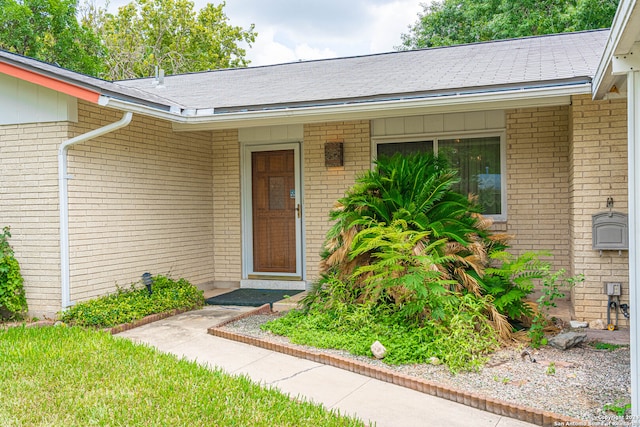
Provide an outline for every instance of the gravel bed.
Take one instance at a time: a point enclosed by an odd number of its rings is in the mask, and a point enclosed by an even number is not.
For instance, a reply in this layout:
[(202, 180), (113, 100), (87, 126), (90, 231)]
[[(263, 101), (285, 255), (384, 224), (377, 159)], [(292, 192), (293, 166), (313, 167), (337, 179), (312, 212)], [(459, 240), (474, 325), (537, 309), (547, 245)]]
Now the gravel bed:
[[(352, 355), (344, 351), (319, 349), (315, 350), (347, 357), (384, 368), (481, 395), (576, 418), (598, 425), (631, 425), (612, 412), (603, 410), (605, 405), (623, 406), (630, 402), (630, 350), (628, 345), (612, 350), (598, 350), (587, 344), (582, 344), (569, 350), (561, 351), (548, 346), (535, 350), (521, 346), (502, 349), (492, 355), (490, 360), (480, 372), (464, 372), (452, 375), (445, 366), (428, 364), (402, 365), (388, 365), (373, 358)], [(277, 336), (269, 332), (262, 331), (260, 327), (264, 322), (274, 319), (277, 314), (267, 315), (254, 315), (227, 325), (223, 328), (233, 332), (266, 340), (292, 345), (286, 337)]]

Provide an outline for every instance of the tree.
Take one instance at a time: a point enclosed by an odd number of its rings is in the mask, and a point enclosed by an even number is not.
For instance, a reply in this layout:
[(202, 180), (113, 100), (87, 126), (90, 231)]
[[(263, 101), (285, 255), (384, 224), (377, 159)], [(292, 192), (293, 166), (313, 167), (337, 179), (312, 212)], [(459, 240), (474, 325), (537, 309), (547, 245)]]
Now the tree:
[(77, 0), (0, 0), (0, 8), (2, 15), (0, 22), (0, 48), (18, 54), (35, 58), (46, 62), (55, 63), (62, 67), (86, 74), (97, 75), (103, 70), (104, 49), (96, 35), (90, 28), (80, 25), (76, 17), (77, 9)]
[(248, 30), (228, 24), (228, 19), (223, 10), (225, 3), (218, 5), (208, 4), (198, 12), (194, 12), (194, 3), (188, 0), (136, 0), (120, 8), (115, 15), (94, 8), (85, 17), (85, 22), (93, 22), (102, 39), (107, 51), (106, 64), (108, 70), (105, 77), (112, 80), (143, 77), (152, 75), (156, 66), (162, 69), (168, 74), (174, 74), (248, 65), (249, 61), (245, 59), (246, 51), (238, 45), (244, 41), (250, 46), (255, 40), (254, 24)]
[(604, 28), (610, 27), (617, 8), (618, 0), (522, 0), (518, 1), (506, 0), (443, 0), (424, 5), (424, 10), (419, 19), (402, 38), (403, 43), (400, 49), (414, 49), (437, 46), (443, 46), (492, 40)]

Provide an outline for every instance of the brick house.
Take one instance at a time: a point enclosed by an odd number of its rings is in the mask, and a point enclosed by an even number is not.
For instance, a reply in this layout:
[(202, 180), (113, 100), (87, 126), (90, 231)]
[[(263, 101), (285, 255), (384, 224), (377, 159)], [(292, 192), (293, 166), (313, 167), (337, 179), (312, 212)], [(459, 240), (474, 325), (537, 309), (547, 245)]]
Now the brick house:
[(30, 309), (35, 316), (50, 315), (78, 301), (113, 292), (116, 286), (136, 282), (145, 271), (183, 277), (202, 287), (265, 287), (304, 288), (318, 276), (319, 253), (329, 224), (328, 213), (334, 203), (379, 154), (424, 149), (456, 151), (465, 190), (480, 193), (485, 213), (495, 219), (494, 228), (514, 235), (513, 251), (550, 250), (556, 267), (587, 277), (570, 295), (577, 320), (605, 319), (607, 306), (603, 282), (622, 283), (622, 302), (629, 302), (629, 258), (627, 250), (595, 250), (592, 246), (592, 215), (610, 210), (628, 214), (627, 131), (627, 102), (623, 88), (612, 83), (594, 98), (594, 78), (611, 38), (609, 30), (600, 30), (414, 51), (124, 81), (106, 82), (6, 52), (0, 52), (0, 225), (11, 225), (16, 258), (21, 262)]

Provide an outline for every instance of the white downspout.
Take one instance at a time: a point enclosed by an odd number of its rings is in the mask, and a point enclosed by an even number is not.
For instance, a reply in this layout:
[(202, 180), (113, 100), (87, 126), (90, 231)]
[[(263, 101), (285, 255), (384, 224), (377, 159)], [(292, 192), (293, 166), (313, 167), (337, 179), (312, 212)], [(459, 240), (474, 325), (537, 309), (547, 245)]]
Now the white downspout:
[(87, 141), (105, 134), (109, 133), (126, 126), (130, 123), (133, 115), (131, 112), (125, 112), (122, 118), (118, 121), (75, 137), (64, 142), (59, 148), (58, 154), (59, 196), (60, 232), (60, 257), (61, 279), (61, 297), (63, 310), (73, 304), (70, 295), (70, 266), (69, 243), (69, 217), (68, 194), (68, 179), (73, 178), (67, 172), (67, 152), (69, 147), (75, 144)]
[(629, 245), (629, 272), (630, 338), (631, 404), (632, 418), (631, 423), (636, 426), (640, 419), (640, 293), (640, 132), (640, 42), (636, 42), (628, 53), (616, 55), (611, 58), (612, 75), (626, 75), (627, 87), (627, 106), (628, 114), (627, 118), (628, 134), (628, 207)]
[(628, 150), (629, 222), (629, 290), (630, 312), (630, 341), (631, 363), (631, 397), (632, 425), (640, 421), (640, 337), (640, 194), (640, 71), (633, 71), (627, 73), (628, 97)]

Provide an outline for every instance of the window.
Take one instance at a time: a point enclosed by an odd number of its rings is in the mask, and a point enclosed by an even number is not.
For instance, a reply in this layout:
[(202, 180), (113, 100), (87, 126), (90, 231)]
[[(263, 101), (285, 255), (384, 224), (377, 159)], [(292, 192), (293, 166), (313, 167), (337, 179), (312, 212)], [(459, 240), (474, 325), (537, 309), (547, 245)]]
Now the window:
[(415, 152), (433, 152), (448, 159), (452, 167), (458, 170), (460, 181), (454, 189), (463, 194), (471, 193), (477, 195), (484, 214), (499, 220), (505, 219), (504, 202), (506, 200), (503, 170), (504, 166), (502, 145), (502, 138), (499, 134), (489, 136), (457, 138), (437, 138), (412, 141), (395, 141), (387, 140), (374, 142), (376, 156), (385, 155), (389, 156), (396, 153), (409, 154)]
[(434, 146), (433, 141), (417, 141), (415, 142), (400, 142), (380, 144), (377, 145), (377, 156), (391, 156), (397, 153), (400, 153), (406, 155), (418, 152), (434, 152)]

